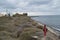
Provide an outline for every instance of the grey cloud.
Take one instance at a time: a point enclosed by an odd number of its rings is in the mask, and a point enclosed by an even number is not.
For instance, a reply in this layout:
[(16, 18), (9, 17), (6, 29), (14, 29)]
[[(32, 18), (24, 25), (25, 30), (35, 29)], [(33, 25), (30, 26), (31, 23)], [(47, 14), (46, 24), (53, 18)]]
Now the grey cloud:
[(46, 5), (50, 3), (51, 1), (52, 0), (44, 1), (40, 1), (36, 0), (38, 1), (32, 1), (28, 4), (31, 5), (39, 5), (37, 6), (42, 5)]
[[(24, 12), (25, 10), (26, 12), (40, 12), (41, 11), (41, 12), (60, 12), (60, 6), (59, 5), (60, 5), (59, 3), (60, 3), (60, 1), (57, 1), (57, 5), (53, 4), (56, 3), (54, 1), (56, 1), (56, 0), (15, 0), (15, 2), (14, 3), (8, 2), (7, 0), (0, 0), (0, 11), (5, 11), (5, 9), (4, 8), (8, 9), (8, 10), (13, 12), (13, 11), (21, 11)], [(20, 4), (20, 3), (23, 4), (23, 1), (25, 4), (27, 2), (29, 3), (27, 5), (24, 4), (24, 5), (21, 6), (21, 5), (17, 5)], [(22, 6), (24, 6), (23, 8)], [(55, 8), (54, 6), (56, 6)], [(4, 9), (4, 10), (2, 10), (2, 9)], [(3, 8), (1, 9), (1, 8)], [(12, 0), (11, 1), (12, 1)], [(25, 5), (25, 6), (24, 5)], [(42, 6), (43, 5), (43, 6)]]
[(0, 7), (2, 7), (8, 9), (12, 9), (16, 8), (15, 4), (8, 3), (7, 0), (3, 1), (5, 0), (1, 0), (0, 3)]

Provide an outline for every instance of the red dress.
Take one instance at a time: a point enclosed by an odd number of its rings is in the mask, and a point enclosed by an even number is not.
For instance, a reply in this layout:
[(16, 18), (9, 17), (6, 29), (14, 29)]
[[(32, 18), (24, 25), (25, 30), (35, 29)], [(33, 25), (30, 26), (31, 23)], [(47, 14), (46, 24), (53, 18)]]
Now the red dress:
[(44, 34), (45, 37), (46, 35), (47, 29), (45, 24), (44, 26), (44, 30), (43, 28)]

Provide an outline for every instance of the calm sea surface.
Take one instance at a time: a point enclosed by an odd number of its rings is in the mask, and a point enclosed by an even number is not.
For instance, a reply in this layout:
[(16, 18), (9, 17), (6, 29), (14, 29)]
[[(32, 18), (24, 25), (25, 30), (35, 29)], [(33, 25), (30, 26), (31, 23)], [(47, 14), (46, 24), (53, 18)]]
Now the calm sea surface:
[(51, 27), (57, 31), (59, 31), (60, 33), (60, 15), (51, 15), (47, 16), (39, 16), (33, 17), (31, 18), (43, 24), (45, 24), (50, 27)]

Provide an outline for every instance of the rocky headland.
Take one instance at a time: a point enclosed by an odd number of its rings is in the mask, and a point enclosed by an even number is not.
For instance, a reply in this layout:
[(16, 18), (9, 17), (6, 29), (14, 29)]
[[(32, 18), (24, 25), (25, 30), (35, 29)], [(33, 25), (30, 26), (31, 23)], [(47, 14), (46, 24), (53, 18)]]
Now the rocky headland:
[[(37, 23), (39, 22), (35, 22), (37, 21), (30, 19), (32, 18), (26, 15), (28, 14), (16, 14), (12, 16), (9, 15), (8, 17), (7, 15), (0, 17), (0, 40), (45, 40), (45, 38), (43, 32), (43, 26), (39, 24)], [(57, 36), (48, 30), (46, 38), (46, 40), (59, 40)]]

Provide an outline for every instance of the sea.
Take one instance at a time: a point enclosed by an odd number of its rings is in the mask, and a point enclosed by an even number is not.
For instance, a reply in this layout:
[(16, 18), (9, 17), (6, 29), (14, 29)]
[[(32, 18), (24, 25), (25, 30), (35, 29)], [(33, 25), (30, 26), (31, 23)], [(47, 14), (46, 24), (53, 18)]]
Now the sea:
[(54, 29), (56, 31), (60, 32), (60, 15), (41, 15), (39, 16), (31, 16), (32, 19), (37, 21), (43, 24), (45, 24), (50, 27)]

